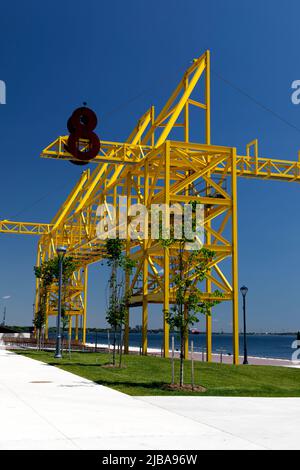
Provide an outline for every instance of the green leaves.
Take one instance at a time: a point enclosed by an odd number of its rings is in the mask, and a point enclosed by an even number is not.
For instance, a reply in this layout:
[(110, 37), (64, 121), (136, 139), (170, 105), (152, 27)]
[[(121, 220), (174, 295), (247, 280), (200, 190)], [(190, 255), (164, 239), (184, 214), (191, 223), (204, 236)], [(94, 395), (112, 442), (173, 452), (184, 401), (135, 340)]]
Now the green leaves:
[[(210, 315), (212, 307), (218, 304), (220, 301), (216, 299), (208, 299), (204, 297), (199, 284), (205, 280), (209, 271), (211, 262), (216, 254), (213, 251), (205, 248), (199, 250), (189, 251), (184, 249), (185, 242), (184, 240), (179, 243), (178, 256), (173, 267), (173, 273), (170, 280), (175, 289), (176, 297), (176, 301), (167, 314), (167, 320), (171, 327), (180, 331), (183, 337), (185, 332), (189, 326), (192, 326), (199, 321), (199, 315)], [(223, 295), (220, 291), (216, 290), (212, 296), (221, 298)]]
[(125, 249), (125, 244), (124, 240), (117, 238), (115, 239), (107, 239), (106, 241), (104, 258), (105, 258), (108, 266), (112, 266), (113, 264), (118, 268), (122, 268), (126, 274), (130, 274), (137, 263), (129, 257), (123, 254), (123, 252)]
[(37, 313), (33, 321), (33, 324), (37, 330), (41, 330), (44, 327), (46, 320), (45, 310), (41, 308)]
[[(41, 280), (40, 296), (39, 301), (39, 309), (35, 317), (34, 322), (34, 326), (39, 330), (41, 330), (45, 324), (46, 316), (46, 309), (49, 289), (53, 283), (58, 282), (59, 274), (59, 257), (55, 256), (54, 258), (45, 261), (39, 266), (34, 266), (34, 273), (36, 277)], [(66, 285), (70, 279), (73, 273), (78, 267), (77, 263), (69, 256), (65, 256), (63, 262), (63, 284)], [(63, 305), (62, 309), (63, 317), (65, 312), (65, 308)]]
[(106, 242), (106, 254), (105, 256), (107, 260), (108, 265), (111, 265), (112, 261), (114, 261), (121, 262), (122, 256), (122, 252), (124, 248), (124, 244), (123, 240), (122, 240), (118, 238), (114, 239), (107, 239)]
[[(40, 266), (35, 266), (34, 269), (35, 276), (41, 280), (44, 287), (49, 287), (53, 282), (58, 281), (59, 275), (59, 258), (57, 255), (53, 258), (43, 262)], [(66, 256), (63, 261), (63, 282), (65, 283), (69, 280), (73, 273), (78, 267), (76, 263), (74, 262), (72, 257)]]

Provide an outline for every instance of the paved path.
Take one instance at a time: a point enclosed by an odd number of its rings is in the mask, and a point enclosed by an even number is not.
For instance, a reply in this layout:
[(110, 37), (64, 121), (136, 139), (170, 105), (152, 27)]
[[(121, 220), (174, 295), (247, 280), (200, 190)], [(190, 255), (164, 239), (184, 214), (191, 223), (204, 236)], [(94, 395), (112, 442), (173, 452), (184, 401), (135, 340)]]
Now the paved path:
[(156, 449), (240, 449), (299, 448), (298, 435), (300, 424), (300, 399), (277, 399), (186, 397), (131, 397), (40, 362), (0, 349), (0, 411), (1, 415), (0, 438), (0, 449)]

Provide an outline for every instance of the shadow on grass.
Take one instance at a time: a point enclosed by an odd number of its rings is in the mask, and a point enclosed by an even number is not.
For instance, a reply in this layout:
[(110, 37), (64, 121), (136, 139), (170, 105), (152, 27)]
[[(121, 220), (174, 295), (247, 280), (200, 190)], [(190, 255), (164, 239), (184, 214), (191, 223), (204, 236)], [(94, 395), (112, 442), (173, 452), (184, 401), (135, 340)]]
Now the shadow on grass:
[(115, 387), (136, 388), (155, 389), (159, 389), (163, 391), (165, 386), (169, 384), (165, 382), (160, 382), (156, 381), (152, 382), (136, 382), (120, 381), (114, 382), (116, 381), (100, 380), (95, 380), (94, 382), (99, 385), (110, 387), (114, 386)]
[[(63, 366), (70, 367), (74, 366), (79, 367), (95, 367), (100, 368), (104, 366), (112, 365), (112, 363), (111, 362), (99, 363), (89, 363), (71, 362), (67, 362), (64, 360), (63, 359), (61, 363), (60, 361), (54, 362), (47, 362), (48, 365), (53, 366)], [(113, 369), (111, 370), (123, 370), (124, 368), (125, 367), (118, 368), (120, 367), (116, 366), (111, 368)]]

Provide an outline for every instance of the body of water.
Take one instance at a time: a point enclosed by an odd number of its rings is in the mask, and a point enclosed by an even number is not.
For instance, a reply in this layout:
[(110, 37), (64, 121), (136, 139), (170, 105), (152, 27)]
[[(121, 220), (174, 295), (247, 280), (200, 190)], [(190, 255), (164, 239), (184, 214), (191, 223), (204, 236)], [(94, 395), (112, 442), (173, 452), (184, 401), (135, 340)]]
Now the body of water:
[[(248, 344), (248, 355), (258, 357), (286, 359), (290, 360), (295, 349), (292, 348), (292, 343), (296, 340), (296, 336), (270, 335), (249, 335), (247, 340)], [(217, 353), (221, 349), (225, 350), (227, 354), (232, 354), (232, 335), (228, 334), (217, 335), (213, 334), (212, 344), (213, 352)], [(161, 350), (163, 342), (163, 333), (148, 333), (148, 348)], [(205, 347), (205, 335), (189, 335), (189, 342), (194, 341), (194, 351), (202, 351)], [(130, 333), (130, 346), (141, 347), (141, 333)], [(108, 340), (108, 333), (97, 333), (97, 344), (107, 344)], [(96, 343), (96, 333), (87, 333), (87, 343)], [(175, 348), (178, 349), (180, 344), (178, 335), (174, 334), (175, 344)], [(241, 334), (240, 339), (240, 354), (243, 355), (243, 337)], [(110, 342), (112, 345), (112, 334), (110, 334)], [(171, 338), (170, 340), (170, 350), (171, 348)]]

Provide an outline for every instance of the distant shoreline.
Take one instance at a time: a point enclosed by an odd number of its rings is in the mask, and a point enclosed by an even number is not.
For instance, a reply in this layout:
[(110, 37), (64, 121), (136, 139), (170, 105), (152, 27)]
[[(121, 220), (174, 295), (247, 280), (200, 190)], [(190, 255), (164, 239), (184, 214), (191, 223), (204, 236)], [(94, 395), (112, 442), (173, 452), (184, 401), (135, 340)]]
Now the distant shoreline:
[[(248, 332), (247, 335), (250, 336), (297, 336), (297, 331), (293, 332), (267, 332), (263, 333), (259, 332)], [(33, 328), (32, 326), (9, 325), (5, 325), (9, 328), (12, 328), (23, 332), (27, 332)], [(87, 333), (106, 333), (111, 330), (108, 328), (87, 328)], [(153, 334), (163, 333), (163, 329), (148, 329), (148, 333)], [(232, 332), (213, 332), (212, 334), (221, 336), (226, 335), (232, 335)], [(193, 333), (192, 334), (190, 330), (189, 335), (195, 336), (206, 335), (206, 332)], [(141, 330), (135, 329), (130, 329), (130, 333), (136, 334), (141, 333)], [(56, 332), (56, 327), (50, 327), (48, 332)], [(240, 335), (244, 334), (241, 331), (239, 334)], [(72, 331), (75, 331), (75, 328), (72, 328)], [(176, 334), (176, 332), (173, 333)]]

